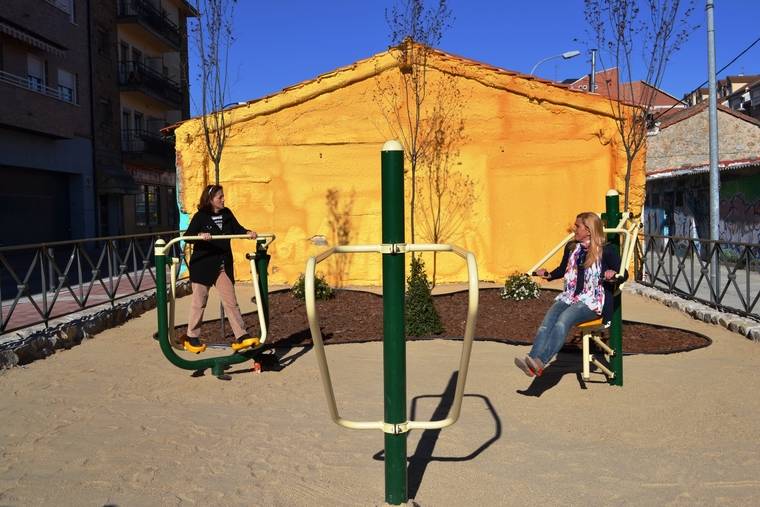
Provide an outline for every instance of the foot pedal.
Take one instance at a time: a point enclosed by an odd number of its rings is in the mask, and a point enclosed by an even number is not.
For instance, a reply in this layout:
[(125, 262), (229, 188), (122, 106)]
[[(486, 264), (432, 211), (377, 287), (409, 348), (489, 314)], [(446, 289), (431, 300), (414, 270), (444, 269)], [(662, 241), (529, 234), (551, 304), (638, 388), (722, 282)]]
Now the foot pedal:
[(207, 347), (206, 344), (201, 344), (200, 346), (196, 346), (192, 345), (189, 341), (185, 340), (183, 343), (183, 348), (187, 351), (192, 353), (199, 354), (205, 351)]
[(260, 338), (249, 338), (241, 342), (233, 341), (231, 344), (231, 348), (236, 352), (244, 349), (258, 346), (260, 343)]

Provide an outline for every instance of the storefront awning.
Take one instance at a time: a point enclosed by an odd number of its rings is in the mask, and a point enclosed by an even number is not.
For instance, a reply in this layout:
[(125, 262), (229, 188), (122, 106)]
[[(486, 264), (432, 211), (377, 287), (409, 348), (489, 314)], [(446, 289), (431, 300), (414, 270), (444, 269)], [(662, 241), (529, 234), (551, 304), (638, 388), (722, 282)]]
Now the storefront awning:
[(65, 57), (65, 52), (64, 48), (58, 47), (35, 36), (26, 31), (15, 27), (7, 23), (0, 21), (0, 32), (23, 42), (27, 44), (59, 57)]

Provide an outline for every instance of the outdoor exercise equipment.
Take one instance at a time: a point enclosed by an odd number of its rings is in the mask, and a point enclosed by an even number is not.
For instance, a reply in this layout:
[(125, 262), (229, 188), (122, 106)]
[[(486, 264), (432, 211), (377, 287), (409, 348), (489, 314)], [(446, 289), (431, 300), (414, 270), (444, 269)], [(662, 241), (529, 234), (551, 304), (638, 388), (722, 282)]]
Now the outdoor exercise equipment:
[[(212, 374), (225, 381), (230, 378), (223, 373), (227, 366), (255, 359), (266, 340), (269, 319), (267, 269), (270, 257), (267, 252), (268, 245), (276, 238), (273, 234), (259, 234), (256, 239), (256, 251), (245, 255), (250, 262), (255, 300), (261, 332), (261, 337), (252, 338), (233, 348), (234, 354), (195, 360), (185, 359), (177, 354), (171, 344), (175, 341), (175, 318), (176, 282), (180, 266), (180, 258), (167, 259), (166, 256), (172, 244), (182, 241), (202, 240), (200, 236), (181, 236), (166, 243), (160, 239), (156, 241), (155, 248), (156, 282), (157, 292), (158, 339), (164, 356), (174, 365), (183, 369), (198, 371), (211, 368)], [(252, 239), (247, 235), (213, 235), (211, 240), (228, 239)], [(169, 299), (167, 303), (166, 276), (169, 267), (171, 282), (169, 292)], [(184, 347), (194, 353), (200, 353), (206, 350), (206, 345), (198, 348), (188, 347), (186, 343)], [(210, 348), (220, 348), (215, 345)]]
[[(608, 226), (604, 228), (608, 243), (616, 245), (620, 248), (620, 235), (626, 237), (620, 254), (621, 262), (619, 271), (616, 276), (617, 284), (613, 293), (613, 316), (609, 322), (603, 322), (601, 317), (575, 325), (582, 332), (583, 365), (582, 379), (590, 380), (590, 364), (594, 364), (608, 379), (611, 385), (623, 386), (622, 313), (622, 305), (621, 290), (624, 284), (626, 270), (630, 265), (635, 243), (641, 224), (640, 220), (633, 220), (628, 212), (620, 213), (619, 208), (619, 193), (612, 188), (606, 195), (606, 212), (601, 215), (602, 219)], [(529, 275), (536, 276), (536, 271), (566, 245), (574, 237), (574, 233), (570, 233), (528, 271)], [(603, 363), (590, 352), (591, 340), (603, 351), (607, 365)], [(609, 335), (609, 346), (604, 341), (605, 335)]]
[[(382, 211), (382, 244), (336, 246), (308, 259), (305, 274), (305, 286), (306, 306), (311, 334), (331, 417), (336, 424), (351, 429), (379, 429), (385, 433), (385, 501), (390, 504), (400, 504), (407, 501), (407, 452), (406, 441), (407, 433), (413, 429), (442, 429), (455, 423), (459, 418), (477, 317), (478, 293), (478, 277), (474, 254), (457, 246), (445, 244), (406, 244), (404, 236), (404, 200), (403, 151), (399, 141), (387, 141), (381, 151)], [(317, 264), (335, 253), (382, 253), (383, 300), (384, 421), (353, 421), (342, 418), (338, 412), (315, 304), (315, 272)], [(468, 271), (468, 312), (453, 404), (449, 418), (433, 421), (407, 421), (405, 328), (404, 307), (404, 282), (405, 252), (453, 252), (466, 260)]]

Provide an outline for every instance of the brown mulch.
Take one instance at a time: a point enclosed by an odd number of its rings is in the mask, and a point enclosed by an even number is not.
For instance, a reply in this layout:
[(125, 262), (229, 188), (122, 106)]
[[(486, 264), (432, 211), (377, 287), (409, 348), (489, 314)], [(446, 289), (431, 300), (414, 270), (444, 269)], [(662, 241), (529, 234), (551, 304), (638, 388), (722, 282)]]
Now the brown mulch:
[[(498, 289), (480, 289), (476, 340), (498, 341), (513, 344), (531, 344), (535, 332), (557, 293), (550, 290), (542, 290), (539, 299), (523, 301), (504, 300), (500, 298)], [(353, 343), (382, 340), (382, 297), (371, 293), (336, 289), (334, 299), (316, 302), (325, 344)], [(688, 351), (710, 345), (710, 339), (700, 334), (663, 326), (624, 321), (623, 336), (623, 349), (626, 354), (659, 354)], [(288, 290), (269, 294), (270, 326), (267, 342), (274, 347), (308, 346), (312, 345), (304, 303), (294, 298)], [(467, 291), (434, 296), (434, 303), (442, 320), (445, 331), (439, 336), (413, 337), (408, 339), (434, 339), (438, 338), (461, 339), (464, 332), (467, 309)], [(202, 328), (202, 336), (208, 343), (221, 344), (230, 342), (234, 338), (227, 324), (225, 337), (221, 338), (218, 320), (205, 322)], [(246, 326), (254, 337), (259, 335), (258, 317), (255, 312), (244, 316)], [(571, 331), (566, 348), (571, 350), (580, 348), (580, 334)], [(178, 336), (184, 335), (186, 326), (177, 327)]]

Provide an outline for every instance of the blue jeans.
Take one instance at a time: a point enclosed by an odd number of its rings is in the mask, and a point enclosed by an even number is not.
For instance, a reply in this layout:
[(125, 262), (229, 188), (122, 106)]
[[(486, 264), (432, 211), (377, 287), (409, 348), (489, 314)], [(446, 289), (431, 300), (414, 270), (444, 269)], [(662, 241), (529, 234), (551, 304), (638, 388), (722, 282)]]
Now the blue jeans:
[(536, 334), (532, 348), (529, 354), (530, 357), (540, 359), (545, 365), (557, 354), (564, 344), (567, 333), (576, 324), (597, 318), (597, 314), (584, 304), (580, 302), (569, 305), (562, 301), (555, 301), (546, 314)]

